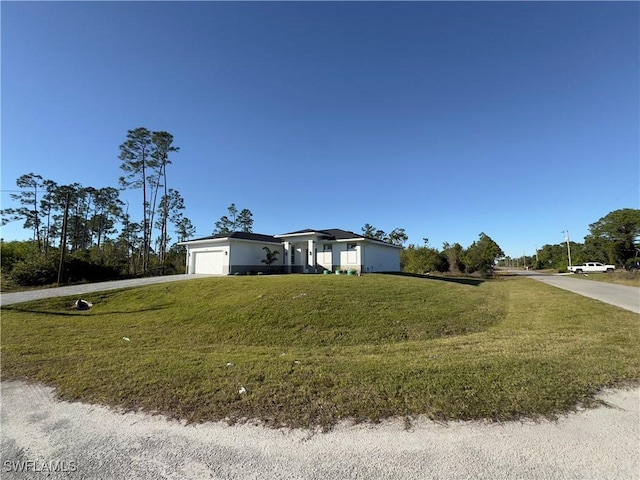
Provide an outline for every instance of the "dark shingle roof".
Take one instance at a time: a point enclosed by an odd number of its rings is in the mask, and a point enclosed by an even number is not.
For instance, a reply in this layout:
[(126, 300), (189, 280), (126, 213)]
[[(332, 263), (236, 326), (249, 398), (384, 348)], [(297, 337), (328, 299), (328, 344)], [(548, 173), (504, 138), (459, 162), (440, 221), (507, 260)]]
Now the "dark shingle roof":
[(275, 236), (255, 233), (245, 232), (232, 232), (230, 233), (218, 234), (197, 239), (193, 241), (206, 240), (221, 239), (225, 238), (240, 239), (258, 241), (276, 243), (283, 243), (280, 239), (273, 237)]
[(277, 243), (281, 243), (281, 240), (271, 235), (267, 235), (254, 233), (244, 232), (234, 232), (228, 237), (233, 238), (251, 240)]
[(302, 229), (304, 230), (300, 230), (286, 233), (280, 235), (291, 235), (300, 234), (311, 233), (322, 232), (322, 231), (311, 229)]
[(219, 234), (192, 240), (190, 241), (195, 241), (221, 239), (225, 238), (249, 240), (274, 243), (282, 243), (284, 240), (278, 237), (301, 234), (315, 233), (323, 236), (328, 240), (339, 240), (360, 239), (364, 238), (370, 240), (381, 243), (391, 245), (390, 243), (371, 237), (340, 229), (326, 229), (322, 230), (312, 229), (305, 229), (283, 234), (276, 236), (245, 232), (234, 232), (226, 234)]
[(325, 236), (329, 239), (338, 240), (342, 240), (364, 238), (380, 242), (387, 243), (375, 238), (364, 236), (364, 235), (340, 229), (324, 229), (320, 230), (314, 229), (305, 229), (297, 231), (289, 232), (278, 236), (283, 236), (300, 234), (313, 233), (317, 233)]
[(325, 232), (335, 239), (338, 240), (348, 239), (355, 238), (366, 238), (362, 236), (364, 235), (354, 233), (354, 232), (342, 230), (343, 229), (326, 229), (321, 232)]

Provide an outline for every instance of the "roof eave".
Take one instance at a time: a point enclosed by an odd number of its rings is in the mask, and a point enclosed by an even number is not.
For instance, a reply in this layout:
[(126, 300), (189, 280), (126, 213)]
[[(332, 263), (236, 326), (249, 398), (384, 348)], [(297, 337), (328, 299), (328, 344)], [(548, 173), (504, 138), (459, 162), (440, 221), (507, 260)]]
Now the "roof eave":
[(312, 232), (294, 233), (282, 234), (274, 235), (274, 237), (279, 238), (301, 237), (308, 236), (320, 236), (329, 237), (330, 235), (325, 232), (319, 231), (310, 231)]
[(377, 244), (379, 245), (402, 249), (403, 248), (401, 245), (397, 245), (386, 242), (380, 240), (364, 237), (354, 237), (350, 238), (335, 240), (337, 242), (365, 242)]
[(214, 242), (218, 243), (229, 240), (229, 236), (225, 237), (211, 238), (206, 238), (190, 240), (176, 243), (179, 245), (189, 245)]

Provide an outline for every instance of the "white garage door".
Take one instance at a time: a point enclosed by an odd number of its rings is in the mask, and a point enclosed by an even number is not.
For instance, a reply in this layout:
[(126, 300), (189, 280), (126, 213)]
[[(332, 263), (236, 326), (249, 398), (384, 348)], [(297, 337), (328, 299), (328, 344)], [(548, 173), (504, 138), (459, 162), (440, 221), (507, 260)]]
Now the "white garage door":
[(195, 274), (223, 274), (223, 264), (224, 254), (222, 250), (213, 251), (199, 252), (195, 253)]

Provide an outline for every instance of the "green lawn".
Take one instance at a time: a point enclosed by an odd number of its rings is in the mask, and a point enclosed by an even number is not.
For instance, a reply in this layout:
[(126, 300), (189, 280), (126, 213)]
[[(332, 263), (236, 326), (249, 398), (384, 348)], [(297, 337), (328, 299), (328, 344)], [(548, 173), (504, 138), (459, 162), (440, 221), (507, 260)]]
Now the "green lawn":
[(638, 315), (525, 278), (509, 277), (489, 281), (424, 278), (391, 275), (335, 276), (292, 275), (201, 279), (90, 295), (94, 308), (83, 313), (69, 308), (74, 299), (52, 299), (2, 308), (2, 379), (24, 378), (56, 386), (59, 397), (156, 412), (191, 421), (258, 419), (272, 426), (330, 427), (340, 420), (373, 421), (394, 416), (409, 418), (421, 414), (439, 420), (484, 418), (498, 420), (556, 415), (593, 402), (593, 395), (605, 386), (637, 385), (640, 378), (640, 332)]

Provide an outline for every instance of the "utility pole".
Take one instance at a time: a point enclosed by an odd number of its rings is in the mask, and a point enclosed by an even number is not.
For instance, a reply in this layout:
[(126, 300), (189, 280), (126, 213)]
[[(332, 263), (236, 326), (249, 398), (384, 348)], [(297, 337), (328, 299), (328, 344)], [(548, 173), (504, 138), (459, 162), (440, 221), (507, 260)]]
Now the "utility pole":
[(572, 266), (571, 253), (570, 247), (569, 232), (567, 229), (564, 233), (565, 233), (565, 237), (567, 245), (568, 257), (569, 266)]

